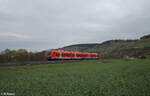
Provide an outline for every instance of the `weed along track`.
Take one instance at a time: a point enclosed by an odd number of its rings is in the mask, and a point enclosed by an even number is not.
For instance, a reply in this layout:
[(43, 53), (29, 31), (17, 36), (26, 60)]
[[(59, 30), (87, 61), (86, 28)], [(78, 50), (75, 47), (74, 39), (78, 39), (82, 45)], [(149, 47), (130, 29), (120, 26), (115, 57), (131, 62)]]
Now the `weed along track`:
[(38, 61), (24, 62), (10, 63), (0, 63), (0, 67), (4, 67), (13, 66), (28, 66), (37, 65), (41, 65), (54, 64), (62, 64), (67, 63), (80, 62), (94, 61), (98, 61), (96, 60), (57, 60), (53, 61)]

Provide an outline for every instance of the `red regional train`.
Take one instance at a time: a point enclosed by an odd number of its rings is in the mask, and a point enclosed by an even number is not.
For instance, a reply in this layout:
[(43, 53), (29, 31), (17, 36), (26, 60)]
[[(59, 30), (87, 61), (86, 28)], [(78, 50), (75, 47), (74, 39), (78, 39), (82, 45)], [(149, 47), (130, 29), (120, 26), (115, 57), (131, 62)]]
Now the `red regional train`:
[(47, 60), (53, 60), (68, 59), (99, 59), (99, 54), (97, 53), (92, 53), (78, 52), (63, 51), (53, 50), (49, 50), (51, 51), (47, 51), (45, 54), (45, 58), (47, 58)]

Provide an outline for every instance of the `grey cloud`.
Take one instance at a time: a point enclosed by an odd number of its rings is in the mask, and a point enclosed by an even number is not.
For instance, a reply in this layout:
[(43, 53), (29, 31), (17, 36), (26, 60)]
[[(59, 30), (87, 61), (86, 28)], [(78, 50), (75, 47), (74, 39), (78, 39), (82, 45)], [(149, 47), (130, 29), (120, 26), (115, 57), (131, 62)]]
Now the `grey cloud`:
[(107, 40), (116, 39), (136, 39), (145, 34), (150, 34), (150, 27), (149, 29), (150, 21), (150, 15), (149, 11), (150, 7), (150, 1), (148, 0), (89, 0), (0, 0), (0, 50), (7, 48), (14, 49), (22, 48), (26, 48), (30, 50), (39, 50), (51, 48), (55, 48), (62, 47), (66, 45), (81, 43), (99, 43)]

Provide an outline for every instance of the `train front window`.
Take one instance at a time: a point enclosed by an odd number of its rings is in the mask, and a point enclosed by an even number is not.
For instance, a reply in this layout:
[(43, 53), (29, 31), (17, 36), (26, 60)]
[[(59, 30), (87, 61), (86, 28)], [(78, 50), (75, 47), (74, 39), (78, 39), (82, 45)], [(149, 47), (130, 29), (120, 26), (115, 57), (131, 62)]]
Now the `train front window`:
[(46, 51), (45, 55), (46, 54), (47, 55), (51, 55), (51, 51)]

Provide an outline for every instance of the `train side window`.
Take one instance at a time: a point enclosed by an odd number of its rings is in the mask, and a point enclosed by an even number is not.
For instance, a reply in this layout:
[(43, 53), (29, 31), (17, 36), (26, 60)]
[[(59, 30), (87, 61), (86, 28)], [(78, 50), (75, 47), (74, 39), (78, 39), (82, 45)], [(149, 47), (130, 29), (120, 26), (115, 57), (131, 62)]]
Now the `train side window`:
[(56, 56), (60, 56), (60, 54), (58, 53), (56, 53)]

